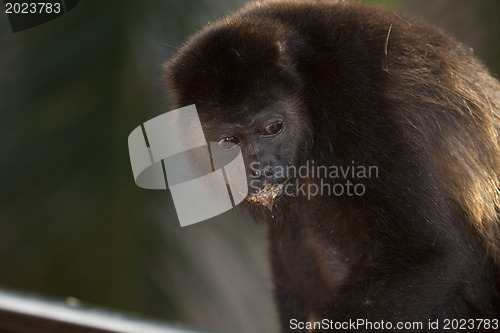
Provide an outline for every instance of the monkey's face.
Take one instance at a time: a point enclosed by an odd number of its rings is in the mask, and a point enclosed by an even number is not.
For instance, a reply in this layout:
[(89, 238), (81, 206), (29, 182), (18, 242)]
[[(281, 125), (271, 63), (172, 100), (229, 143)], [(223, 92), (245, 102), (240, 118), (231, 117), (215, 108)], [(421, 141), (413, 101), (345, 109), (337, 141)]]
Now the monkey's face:
[(289, 179), (289, 168), (302, 159), (307, 150), (303, 140), (306, 135), (307, 121), (301, 117), (300, 107), (290, 99), (277, 100), (273, 98), (271, 103), (250, 103), (246, 102), (238, 108), (229, 108), (222, 113), (218, 112), (204, 112), (203, 106), (200, 107), (200, 116), (207, 141), (216, 143), (217, 154), (232, 154), (237, 147), (241, 150), (245, 164), (248, 185), (248, 201), (271, 208), (282, 192), (282, 188)]

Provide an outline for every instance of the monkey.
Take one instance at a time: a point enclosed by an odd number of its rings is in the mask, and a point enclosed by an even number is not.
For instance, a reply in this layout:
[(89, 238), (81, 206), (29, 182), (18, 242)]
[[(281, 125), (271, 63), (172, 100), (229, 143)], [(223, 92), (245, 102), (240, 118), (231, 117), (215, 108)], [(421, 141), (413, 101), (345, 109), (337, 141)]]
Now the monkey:
[[(240, 209), (247, 217), (268, 227), (270, 256), (275, 296), (282, 332), (349, 330), (328, 324), (361, 320), (389, 323), (385, 331), (400, 331), (397, 322), (421, 322), (411, 331), (432, 332), (450, 331), (450, 320), (465, 320), (470, 330), (485, 331), (498, 327), (500, 313), (500, 85), (470, 49), (439, 29), (420, 20), (400, 15), (380, 7), (351, 2), (305, 1), (282, 1), (253, 2), (232, 15), (209, 25), (193, 36), (165, 66), (166, 79), (176, 107), (196, 104), (207, 142), (216, 142), (221, 152), (241, 148), (246, 169), (249, 193)], [(374, 328), (360, 324), (354, 331), (367, 332)], [(478, 319), (488, 319), (488, 326), (478, 326)]]

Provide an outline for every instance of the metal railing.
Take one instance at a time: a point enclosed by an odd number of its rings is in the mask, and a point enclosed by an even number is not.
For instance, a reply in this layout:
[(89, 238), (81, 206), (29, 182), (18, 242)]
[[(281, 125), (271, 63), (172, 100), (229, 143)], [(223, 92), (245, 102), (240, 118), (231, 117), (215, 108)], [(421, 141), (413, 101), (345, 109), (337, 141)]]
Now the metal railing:
[[(116, 312), (80, 307), (77, 302), (58, 302), (41, 298), (8, 291), (0, 290), (0, 333), (63, 333), (67, 332), (76, 333), (109, 333), (113, 332), (124, 333), (202, 333), (202, 332), (181, 328), (158, 322), (151, 321)], [(72, 307), (66, 303), (73, 303)]]

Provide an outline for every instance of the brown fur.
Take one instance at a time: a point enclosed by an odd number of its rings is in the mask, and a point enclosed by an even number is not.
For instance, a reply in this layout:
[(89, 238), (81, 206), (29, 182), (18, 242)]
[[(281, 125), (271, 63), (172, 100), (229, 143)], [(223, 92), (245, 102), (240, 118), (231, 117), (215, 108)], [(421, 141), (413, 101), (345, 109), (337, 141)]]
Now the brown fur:
[[(254, 220), (266, 222), (269, 227), (272, 269), (283, 332), (288, 332), (290, 319), (326, 318), (337, 321), (361, 318), (392, 321), (462, 318), (500, 318), (500, 84), (475, 57), (472, 51), (438, 29), (380, 8), (344, 2), (281, 1), (250, 4), (236, 14), (209, 26), (193, 37), (166, 67), (177, 107), (196, 103), (208, 139), (218, 137), (220, 127), (231, 128), (243, 134), (253, 118), (269, 105), (283, 105), (289, 118), (286, 142), (268, 152), (284, 164), (302, 166), (312, 162), (324, 166), (377, 165), (381, 177), (361, 180), (367, 191), (363, 196), (280, 196), (266, 207), (251, 201), (242, 205)], [(242, 140), (241, 147), (247, 164), (253, 158), (247, 151), (248, 142)], [(317, 183), (318, 179), (299, 179), (298, 186)]]

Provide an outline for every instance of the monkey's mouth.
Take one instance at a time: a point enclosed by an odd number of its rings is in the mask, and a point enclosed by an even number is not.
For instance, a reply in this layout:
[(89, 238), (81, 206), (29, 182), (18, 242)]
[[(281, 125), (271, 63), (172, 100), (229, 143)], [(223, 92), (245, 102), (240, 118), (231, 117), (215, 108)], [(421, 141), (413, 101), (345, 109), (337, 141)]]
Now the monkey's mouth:
[(272, 211), (273, 206), (276, 199), (282, 194), (285, 183), (278, 184), (268, 184), (258, 191), (254, 193), (249, 194), (246, 199), (248, 201), (254, 203), (260, 204)]

